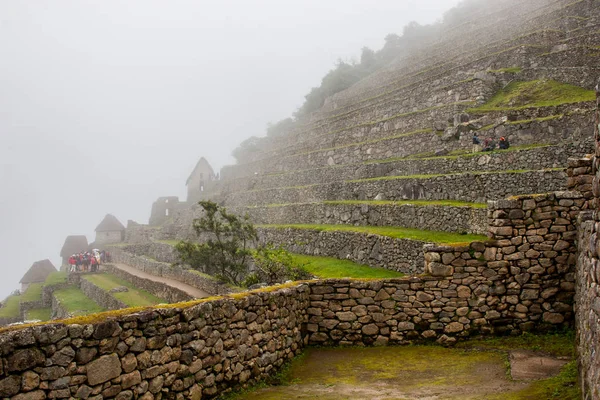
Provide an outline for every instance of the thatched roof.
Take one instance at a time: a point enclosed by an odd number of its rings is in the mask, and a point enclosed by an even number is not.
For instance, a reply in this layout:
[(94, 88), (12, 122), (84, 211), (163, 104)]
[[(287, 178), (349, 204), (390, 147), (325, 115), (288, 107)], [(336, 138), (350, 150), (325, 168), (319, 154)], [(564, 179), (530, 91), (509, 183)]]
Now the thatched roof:
[(84, 251), (88, 248), (88, 242), (86, 236), (82, 235), (71, 235), (66, 238), (63, 246), (60, 253), (60, 257), (68, 257), (74, 254)]
[(187, 185), (198, 169), (202, 168), (203, 169), (208, 169), (211, 175), (214, 176), (214, 171), (208, 162), (204, 157), (201, 157), (195, 167), (186, 181), (186, 185)]
[(20, 283), (26, 283), (24, 284), (33, 283), (44, 282), (50, 273), (57, 271), (53, 264), (47, 258), (46, 260), (36, 261), (25, 274), (20, 281)]
[(110, 214), (107, 214), (100, 224), (96, 227), (95, 232), (107, 232), (120, 231), (124, 231), (125, 229), (124, 225), (114, 216)]

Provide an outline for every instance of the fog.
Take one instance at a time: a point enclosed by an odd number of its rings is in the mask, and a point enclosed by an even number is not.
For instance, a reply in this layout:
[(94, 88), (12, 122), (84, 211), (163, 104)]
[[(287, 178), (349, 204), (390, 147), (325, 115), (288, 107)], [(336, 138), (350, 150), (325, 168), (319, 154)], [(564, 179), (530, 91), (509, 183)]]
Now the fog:
[(50, 258), (58, 269), (60, 262), (59, 253), (66, 235), (85, 234), (93, 242), (95, 226), (110, 212), (126, 224), (128, 219), (147, 224), (152, 202), (161, 195), (176, 195), (185, 200), (185, 180), (200, 156), (205, 156), (216, 170), (232, 162), (231, 151), (245, 138), (264, 135), (266, 124), (288, 117), (302, 104), (305, 96), (333, 66), (338, 57), (345, 60), (359, 59), (361, 47), (381, 48), (388, 33), (402, 33), (402, 27), (413, 19), (424, 25), (438, 19), (459, 0), (224, 0), (220, 1), (140, 0), (67, 0), (29, 1), (0, 0), (0, 265), (4, 277), (0, 282), (0, 300), (18, 287), (18, 281), (35, 260)]

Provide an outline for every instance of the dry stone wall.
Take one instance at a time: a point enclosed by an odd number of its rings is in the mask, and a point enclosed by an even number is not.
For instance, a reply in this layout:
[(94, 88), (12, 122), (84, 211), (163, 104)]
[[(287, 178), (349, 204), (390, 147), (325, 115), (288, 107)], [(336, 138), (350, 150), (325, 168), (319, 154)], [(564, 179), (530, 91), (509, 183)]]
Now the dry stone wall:
[[(596, 148), (595, 155), (591, 163), (591, 170), (593, 178), (591, 186), (593, 195), (590, 202), (593, 213), (581, 216), (578, 245), (579, 251), (577, 270), (576, 305), (577, 318), (576, 323), (577, 345), (580, 379), (584, 399), (600, 399), (600, 254), (600, 241), (598, 233), (600, 229), (600, 100), (600, 80), (596, 89), (597, 95), (594, 138), (596, 142)], [(588, 185), (587, 181), (572, 176), (572, 185)]]
[[(135, 251), (135, 246), (130, 246), (125, 249), (112, 249), (113, 262), (125, 264), (155, 276), (168, 278), (183, 282), (197, 288), (210, 294), (224, 294), (231, 293), (232, 289), (225, 285), (219, 282), (216, 278), (189, 270), (180, 266), (175, 266), (169, 263), (160, 262), (125, 250), (130, 250)], [(147, 285), (140, 281), (140, 285), (144, 284), (147, 287), (139, 286), (170, 302), (183, 301), (176, 298), (172, 299), (158, 294), (158, 291), (152, 292), (155, 281), (149, 281)], [(124, 272), (117, 269), (113, 269), (114, 273), (124, 274)], [(146, 244), (141, 246), (143, 249), (147, 248)], [(168, 287), (163, 290), (169, 291)], [(163, 292), (162, 288), (159, 292)]]
[(539, 193), (565, 189), (566, 174), (561, 170), (542, 170), (540, 171), (502, 171), (498, 172), (454, 174), (426, 177), (388, 177), (380, 179), (339, 182), (301, 187), (291, 187), (233, 193), (227, 197), (226, 203), (227, 207), (252, 206), (275, 204), (291, 204), (301, 202), (312, 202), (354, 200), (456, 200), (470, 202), (483, 202), (489, 199), (502, 198), (512, 194)]
[(483, 208), (476, 208), (465, 206), (456, 207), (450, 206), (426, 206), (407, 204), (402, 205), (394, 204), (340, 204), (309, 203), (283, 206), (253, 207), (238, 210), (242, 214), (247, 213), (254, 224), (329, 224), (352, 225), (387, 226), (400, 226), (408, 228), (453, 232), (487, 234), (487, 210)]
[(18, 400), (33, 400), (51, 398), (114, 399), (195, 399), (210, 398), (229, 389), (254, 382), (264, 378), (299, 352), (304, 344), (303, 326), (309, 299), (309, 288), (305, 285), (269, 293), (254, 293), (239, 299), (226, 299), (177, 308), (151, 310), (133, 314), (99, 317), (100, 322), (89, 324), (48, 324), (6, 333), (0, 337), (0, 356), (2, 360), (0, 375), (0, 397)]
[(343, 180), (364, 179), (386, 176), (440, 174), (447, 174), (458, 171), (463, 172), (498, 171), (505, 169), (509, 166), (514, 170), (526, 170), (534, 166), (539, 169), (560, 167), (566, 165), (569, 157), (578, 157), (582, 154), (593, 153), (594, 148), (592, 137), (579, 141), (567, 142), (535, 148), (481, 154), (440, 157), (428, 157), (415, 159), (393, 160), (378, 162), (328, 166), (314, 169), (296, 170), (284, 173), (262, 174), (237, 178), (223, 182), (220, 190), (222, 194), (243, 191), (294, 186), (303, 186), (319, 183), (331, 182)]
[(308, 229), (300, 229), (290, 228), (280, 229), (258, 228), (259, 236), (262, 242), (282, 245), (292, 252), (309, 255), (334, 257), (340, 259), (348, 259), (358, 263), (376, 267), (381, 267), (409, 274), (414, 273), (419, 273), (423, 271), (423, 246), (425, 242), (415, 240), (399, 239), (371, 234), (339, 231), (323, 231)]

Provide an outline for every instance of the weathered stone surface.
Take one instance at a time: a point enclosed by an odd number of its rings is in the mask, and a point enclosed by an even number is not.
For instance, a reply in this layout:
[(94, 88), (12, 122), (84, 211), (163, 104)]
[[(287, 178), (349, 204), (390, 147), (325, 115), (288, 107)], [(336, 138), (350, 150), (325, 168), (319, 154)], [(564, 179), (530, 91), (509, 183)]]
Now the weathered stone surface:
[(86, 365), (88, 384), (93, 386), (110, 380), (117, 377), (121, 374), (121, 363), (117, 355), (113, 353), (113, 354), (102, 356)]

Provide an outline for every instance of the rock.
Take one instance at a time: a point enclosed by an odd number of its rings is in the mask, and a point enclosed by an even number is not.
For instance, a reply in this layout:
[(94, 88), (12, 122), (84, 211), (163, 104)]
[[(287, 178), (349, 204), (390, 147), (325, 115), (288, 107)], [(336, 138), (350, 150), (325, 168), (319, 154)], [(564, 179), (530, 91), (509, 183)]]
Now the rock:
[(21, 371), (25, 370), (30, 369), (40, 364), (44, 363), (46, 358), (40, 350), (36, 348), (29, 348), (27, 349), (17, 350), (14, 354), (9, 357), (7, 361), (8, 367), (9, 372), (17, 371)]
[(458, 322), (453, 322), (449, 324), (444, 328), (444, 332), (449, 333), (456, 333), (460, 332), (464, 330), (464, 325)]
[(19, 376), (13, 375), (0, 380), (0, 396), (4, 397), (8, 397), (12, 396), (16, 394), (20, 391), (21, 385), (21, 377)]
[(25, 371), (22, 377), (22, 390), (25, 391), (30, 391), (37, 388), (39, 386), (40, 382), (40, 378), (38, 374), (32, 371)]
[(40, 390), (32, 392), (19, 394), (11, 398), (13, 399), (10, 400), (43, 400), (47, 398), (45, 392)]
[(374, 324), (370, 324), (363, 326), (362, 330), (363, 334), (371, 336), (379, 333), (379, 328)]
[(120, 286), (113, 288), (109, 290), (109, 293), (118, 293), (127, 292), (130, 290), (125, 286)]
[(117, 355), (114, 353), (112, 354), (103, 356), (98, 359), (91, 362), (86, 365), (88, 384), (92, 386), (109, 381), (110, 380), (117, 377), (121, 374), (121, 363)]

